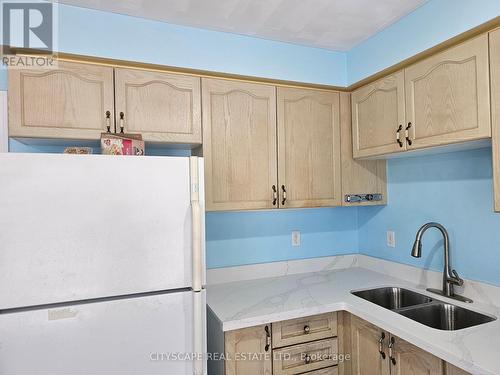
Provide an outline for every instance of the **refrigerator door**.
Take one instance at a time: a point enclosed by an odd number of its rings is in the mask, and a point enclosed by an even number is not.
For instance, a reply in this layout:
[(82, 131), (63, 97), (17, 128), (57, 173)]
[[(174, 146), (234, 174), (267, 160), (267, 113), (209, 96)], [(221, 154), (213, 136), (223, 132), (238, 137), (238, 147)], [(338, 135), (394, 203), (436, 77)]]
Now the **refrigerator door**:
[[(183, 292), (69, 306), (60, 308), (27, 311), (0, 315), (0, 374), (75, 375), (104, 374), (137, 375), (137, 374), (158, 375), (172, 374), (185, 375), (202, 374), (194, 372), (193, 353), (194, 349), (193, 314), (195, 294), (204, 299), (204, 293)], [(205, 368), (204, 362), (199, 368)]]
[[(0, 310), (11, 308), (180, 288), (191, 288), (193, 281), (191, 192), (193, 186), (190, 176), (190, 157), (128, 157), (97, 155), (17, 154), (0, 154)], [(203, 223), (205, 212), (201, 209), (199, 222)], [(204, 256), (201, 256), (201, 269), (204, 270)], [(203, 195), (199, 199), (203, 207)], [(199, 240), (204, 245), (204, 237)]]

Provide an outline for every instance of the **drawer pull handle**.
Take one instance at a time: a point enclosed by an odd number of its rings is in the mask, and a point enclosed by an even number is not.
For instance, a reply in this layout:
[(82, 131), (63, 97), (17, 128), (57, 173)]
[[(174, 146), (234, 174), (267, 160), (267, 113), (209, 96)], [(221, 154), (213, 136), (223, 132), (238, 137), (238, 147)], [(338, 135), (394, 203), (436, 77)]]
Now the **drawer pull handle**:
[(411, 146), (412, 145), (412, 141), (409, 135), (409, 129), (411, 128), (412, 124), (413, 123), (409, 122), (405, 130), (405, 137), (408, 144), (409, 145)]
[(120, 133), (124, 134), (124, 112), (120, 112)]
[(107, 133), (111, 133), (111, 128), (110, 117), (111, 113), (110, 111), (106, 111), (106, 123)]
[(399, 147), (403, 147), (403, 143), (400, 138), (400, 132), (402, 131), (403, 127), (404, 126), (400, 125), (399, 126), (396, 133), (396, 138), (397, 142), (399, 145)]
[(287, 194), (286, 190), (285, 185), (283, 185), (281, 186), (282, 192), (282, 200), (281, 204), (284, 206), (287, 199)]
[(273, 197), (272, 205), (275, 206), (277, 204), (278, 196), (276, 185), (272, 185)]
[(390, 360), (393, 365), (396, 365), (396, 360), (393, 356), (393, 350), (395, 342), (395, 341), (394, 337), (391, 337), (388, 347), (389, 349), (389, 356)]
[(307, 354), (305, 357), (305, 364), (310, 364), (311, 362), (311, 356)]
[(266, 340), (265, 351), (268, 352), (271, 344), (271, 335), (269, 330), (269, 326), (267, 325), (265, 326)]
[(385, 333), (383, 332), (381, 332), (381, 335), (378, 342), (379, 344), (379, 352), (381, 356), (382, 359), (384, 359), (386, 358), (386, 354), (385, 353), (383, 350), (383, 344), (385, 337)]
[(304, 328), (304, 332), (305, 334), (309, 334), (310, 332), (310, 327), (307, 325), (305, 325)]

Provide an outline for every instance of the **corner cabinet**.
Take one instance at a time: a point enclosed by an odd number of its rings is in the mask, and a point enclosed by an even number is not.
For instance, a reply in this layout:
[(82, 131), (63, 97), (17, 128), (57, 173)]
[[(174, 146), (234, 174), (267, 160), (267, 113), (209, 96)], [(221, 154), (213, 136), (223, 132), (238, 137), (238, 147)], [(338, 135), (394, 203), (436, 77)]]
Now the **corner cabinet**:
[(489, 34), (490, 42), (490, 57), (491, 79), (492, 128), (493, 171), (494, 195), (494, 207), (495, 211), (500, 212), (500, 29), (497, 29)]
[(333, 92), (305, 89), (279, 87), (277, 96), (278, 126), (278, 182), (280, 193), (280, 207), (288, 208), (305, 207), (336, 206), (341, 205), (341, 170), (339, 93)]
[(355, 158), (376, 157), (382, 155), (389, 155), (413, 150), (486, 139), (491, 138), (489, 68), (488, 51), (488, 36), (483, 34), (418, 62), (400, 71), (359, 89), (352, 93), (352, 108), (353, 154)]
[(191, 144), (201, 144), (202, 140), (201, 127), (201, 98), (200, 77), (134, 69), (115, 68), (115, 78), (116, 116), (118, 128), (123, 127), (126, 133), (140, 133), (145, 141)]
[(373, 156), (400, 152), (406, 150), (406, 145), (404, 141), (405, 111), (404, 72), (401, 71), (352, 92), (352, 113), (353, 153), (354, 157), (360, 157)]
[(406, 110), (406, 119), (409, 132), (408, 149), (414, 149), (488, 138), (491, 136), (489, 84), (488, 37), (485, 34), (415, 64), (405, 70)]
[[(70, 62), (58, 61), (56, 69), (35, 69), (31, 70), (23, 69), (9, 69), (8, 74), (9, 124), (9, 136), (14, 137), (54, 138), (75, 139), (99, 139), (102, 132), (106, 131), (107, 125), (112, 124), (114, 130), (114, 108), (113, 67)], [(109, 113), (109, 121), (105, 114)]]

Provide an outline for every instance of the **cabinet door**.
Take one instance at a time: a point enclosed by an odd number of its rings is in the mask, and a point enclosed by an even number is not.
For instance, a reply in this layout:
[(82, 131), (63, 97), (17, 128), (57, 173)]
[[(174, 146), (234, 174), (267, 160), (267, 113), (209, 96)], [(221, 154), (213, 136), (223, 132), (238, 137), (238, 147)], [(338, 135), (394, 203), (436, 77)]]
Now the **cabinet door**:
[(208, 211), (221, 210), (263, 209), (277, 207), (273, 187), (277, 190), (276, 120), (276, 95), (274, 86), (226, 80), (202, 79), (203, 100), (203, 155), (205, 159), (206, 207)]
[(406, 119), (409, 130), (408, 134), (411, 140), (408, 144), (408, 149), (427, 147), (487, 138), (491, 136), (489, 87), (488, 44), (487, 35), (482, 35), (413, 65), (405, 70), (406, 108)]
[[(357, 160), (353, 159), (351, 129), (351, 107), (350, 94), (346, 93), (340, 93), (341, 132), (342, 178), (342, 197), (343, 205), (350, 206), (382, 205), (387, 203), (386, 174), (386, 160)], [(346, 202), (345, 195), (358, 195), (360, 194), (382, 194), (382, 200), (376, 201)]]
[(13, 137), (38, 137), (72, 139), (99, 139), (101, 132), (106, 131), (106, 111), (110, 113), (109, 123), (114, 131), (113, 68), (104, 66), (70, 62), (58, 61), (55, 69), (9, 70), (8, 84), (9, 110), (9, 135)]
[[(400, 71), (352, 92), (352, 110), (353, 154), (355, 158), (394, 153), (406, 150), (404, 139), (405, 113), (404, 72)], [(400, 144), (398, 140), (398, 134), (400, 138)]]
[(308, 89), (280, 88), (278, 90), (278, 154), (280, 198), (280, 208), (335, 206), (341, 205), (341, 177), (339, 93)]
[(500, 28), (490, 33), (490, 57), (491, 79), (492, 129), (493, 171), (494, 193), (494, 201), (495, 211), (500, 212)]
[(227, 356), (225, 363), (225, 375), (272, 375), (272, 362), (270, 342), (270, 325), (263, 325), (227, 332), (225, 334), (225, 352)]
[(448, 363), (446, 363), (445, 366), (445, 375), (471, 375), (471, 374), (465, 371)]
[[(350, 328), (352, 361), (351, 359), (352, 375), (389, 375), (390, 370), (389, 363), (389, 359), (387, 351), (387, 343), (389, 339), (389, 334), (375, 326), (355, 316), (351, 316), (351, 323)], [(379, 352), (382, 344), (383, 355)], [(381, 338), (383, 341), (380, 343)]]
[[(118, 68), (115, 71), (115, 83), (117, 131), (121, 130), (119, 124), (123, 124), (125, 133), (141, 133), (144, 140), (154, 142), (168, 142), (190, 144), (200, 144), (202, 140), (201, 127), (201, 97), (200, 78), (191, 76), (161, 72)], [(124, 112), (123, 121), (120, 121), (120, 112)]]
[(443, 361), (429, 353), (397, 337), (391, 335), (391, 341), (393, 346), (392, 350), (391, 369), (391, 375), (405, 375), (409, 374), (416, 375), (443, 375)]

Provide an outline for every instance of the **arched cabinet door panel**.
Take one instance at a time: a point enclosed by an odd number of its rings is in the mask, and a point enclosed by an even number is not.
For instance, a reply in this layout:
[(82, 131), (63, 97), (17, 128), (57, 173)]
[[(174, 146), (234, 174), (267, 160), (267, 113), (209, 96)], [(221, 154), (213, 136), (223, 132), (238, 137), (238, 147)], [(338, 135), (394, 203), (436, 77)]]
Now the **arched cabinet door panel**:
[(227, 80), (206, 78), (202, 80), (203, 120), (203, 155), (205, 159), (205, 181), (206, 209), (210, 211), (227, 210), (265, 209), (278, 207), (277, 190), (276, 122), (276, 101), (275, 86)]
[(352, 92), (352, 121), (353, 143), (353, 154), (355, 158), (397, 153), (406, 150), (406, 143), (404, 138), (405, 130), (405, 108), (404, 71), (400, 71)]
[(278, 129), (278, 182), (280, 193), (280, 208), (313, 207), (336, 206), (341, 205), (341, 182), (340, 123), (340, 105), (338, 92), (293, 88), (279, 87), (277, 97)]
[(488, 53), (488, 35), (483, 35), (458, 45), (415, 64), (405, 69), (406, 111), (406, 118), (409, 140), (406, 148), (414, 149), (482, 139), (491, 137), (489, 68)]
[[(56, 61), (57, 65), (54, 69), (10, 69), (8, 78), (9, 84), (9, 136), (16, 137), (79, 139), (99, 139), (102, 132), (106, 130), (107, 124), (114, 132), (113, 67), (62, 61)], [(109, 120), (105, 116), (109, 113)]]
[(164, 142), (188, 144), (201, 144), (202, 140), (201, 125), (201, 90), (199, 77), (170, 73), (143, 70), (116, 68), (115, 74), (117, 132), (122, 124), (125, 133), (141, 133), (144, 140), (151, 142)]

